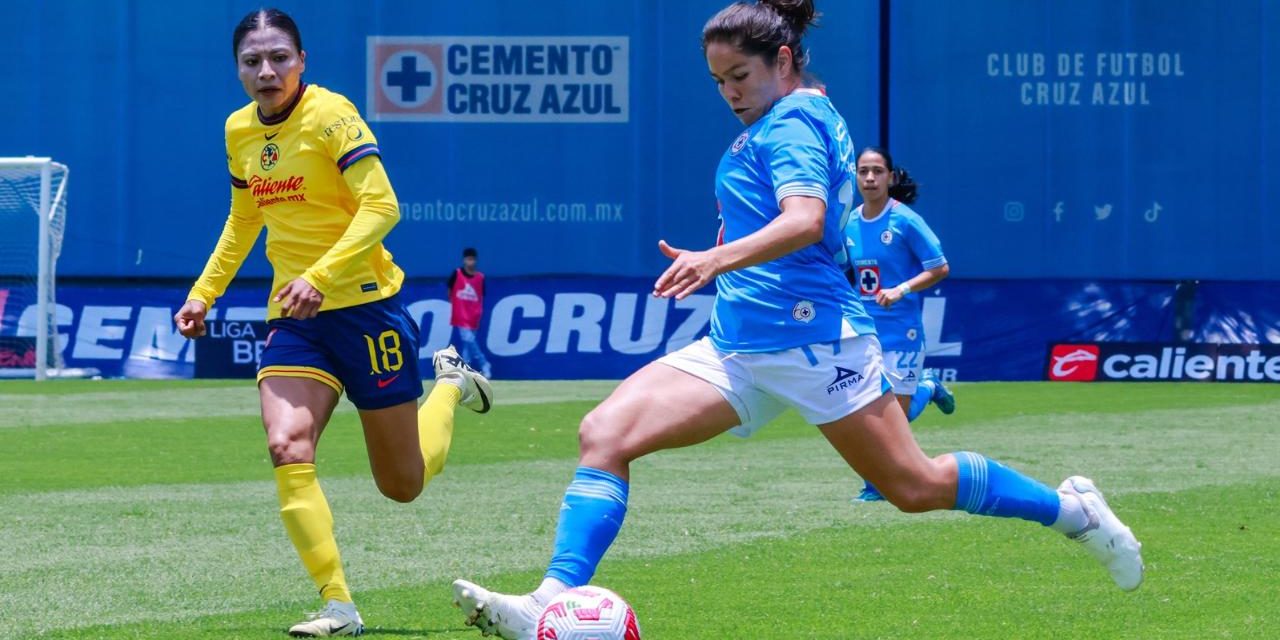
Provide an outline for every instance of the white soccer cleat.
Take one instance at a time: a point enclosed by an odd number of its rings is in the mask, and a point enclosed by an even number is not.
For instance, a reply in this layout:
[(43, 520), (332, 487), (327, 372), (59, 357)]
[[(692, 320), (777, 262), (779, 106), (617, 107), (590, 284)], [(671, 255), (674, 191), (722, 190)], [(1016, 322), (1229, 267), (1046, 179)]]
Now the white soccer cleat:
[(1090, 522), (1083, 530), (1067, 536), (1081, 544), (1108, 569), (1115, 583), (1124, 591), (1136, 590), (1144, 580), (1144, 566), (1141, 554), (1141, 545), (1128, 527), (1117, 518), (1092, 480), (1081, 476), (1072, 476), (1063, 481), (1057, 491), (1076, 496), (1080, 501)]
[(289, 635), (296, 637), (316, 637), (359, 636), (363, 635), (365, 629), (354, 603), (346, 603), (335, 600), (329, 600), (322, 611), (309, 614), (307, 620), (294, 626), (289, 629)]
[(461, 403), (466, 407), (478, 413), (487, 413), (492, 407), (493, 392), (489, 380), (482, 374), (474, 369), (464, 361), (453, 346), (434, 352), (433, 363), (437, 382), (448, 380), (449, 382), (457, 385), (462, 391)]
[(456, 580), (453, 584), (454, 604), (466, 614), (466, 625), (478, 628), (485, 637), (496, 635), (506, 640), (534, 640), (538, 619), (543, 610), (531, 595), (513, 596), (494, 593), (465, 580)]

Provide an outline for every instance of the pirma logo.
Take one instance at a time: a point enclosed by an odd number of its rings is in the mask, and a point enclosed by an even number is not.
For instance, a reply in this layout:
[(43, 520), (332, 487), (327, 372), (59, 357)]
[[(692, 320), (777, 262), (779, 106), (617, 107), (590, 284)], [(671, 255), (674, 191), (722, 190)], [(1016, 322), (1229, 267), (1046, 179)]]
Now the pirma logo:
[(1053, 347), (1050, 356), (1048, 379), (1054, 381), (1091, 381), (1096, 380), (1098, 367), (1099, 353), (1099, 347), (1095, 344), (1058, 344)]
[(829, 396), (837, 391), (843, 390), (863, 382), (864, 376), (859, 372), (836, 366), (836, 376), (832, 383), (828, 385), (827, 392)]

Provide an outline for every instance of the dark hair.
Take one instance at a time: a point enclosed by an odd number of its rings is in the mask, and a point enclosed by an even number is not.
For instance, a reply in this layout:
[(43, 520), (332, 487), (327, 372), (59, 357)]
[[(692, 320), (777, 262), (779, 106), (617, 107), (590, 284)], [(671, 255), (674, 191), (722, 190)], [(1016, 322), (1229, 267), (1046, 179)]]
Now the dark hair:
[(703, 29), (702, 42), (704, 53), (708, 44), (715, 42), (729, 43), (749, 55), (761, 55), (769, 65), (774, 62), (782, 45), (789, 47), (793, 56), (793, 69), (801, 74), (808, 62), (808, 55), (802, 45), (801, 38), (808, 27), (816, 22), (818, 15), (813, 0), (760, 0), (756, 3), (737, 2), (721, 10), (707, 22)]
[(478, 251), (474, 248), (465, 248), (462, 253), (462, 257), (465, 258), (470, 257), (474, 258), (478, 258)]
[(873, 146), (868, 146), (858, 156), (859, 160), (868, 153), (876, 153), (884, 158), (887, 170), (894, 175), (894, 185), (889, 187), (888, 192), (889, 196), (905, 204), (912, 204), (918, 197), (918, 186), (904, 167), (896, 167), (890, 153), (884, 148)]
[(292, 41), (296, 49), (300, 52), (302, 51), (302, 43), (299, 30), (295, 22), (289, 15), (278, 9), (272, 8), (264, 8), (249, 13), (239, 22), (233, 33), (233, 57), (238, 59), (239, 48), (245, 36), (253, 30), (264, 28), (275, 28), (284, 32)]

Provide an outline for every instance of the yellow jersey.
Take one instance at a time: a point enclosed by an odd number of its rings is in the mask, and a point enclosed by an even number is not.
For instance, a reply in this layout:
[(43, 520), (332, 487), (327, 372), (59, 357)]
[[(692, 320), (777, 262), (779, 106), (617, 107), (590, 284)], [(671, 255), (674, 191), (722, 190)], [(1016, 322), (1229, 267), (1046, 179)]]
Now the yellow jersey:
[[(377, 141), (353, 105), (344, 96), (304, 82), (289, 107), (273, 117), (264, 117), (253, 102), (233, 113), (225, 122), (226, 151), (233, 192), (230, 213), (215, 249), (187, 298), (211, 304), (221, 296), (251, 249), (264, 225), (267, 230), (266, 255), (274, 271), (271, 297), (291, 281), (301, 277), (325, 295), (320, 311), (344, 308), (384, 299), (398, 292), (405, 277), (381, 242), (400, 217), (398, 203), (381, 162)], [(268, 301), (268, 320), (281, 317), (280, 303)]]

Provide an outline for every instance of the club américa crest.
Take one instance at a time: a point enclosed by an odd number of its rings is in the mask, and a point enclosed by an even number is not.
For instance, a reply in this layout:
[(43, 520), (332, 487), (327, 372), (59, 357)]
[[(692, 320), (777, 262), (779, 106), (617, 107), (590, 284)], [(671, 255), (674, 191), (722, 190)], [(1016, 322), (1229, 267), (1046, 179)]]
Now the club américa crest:
[(262, 169), (268, 171), (276, 166), (280, 158), (280, 151), (278, 147), (275, 143), (269, 143), (264, 146), (260, 156), (260, 165)]

